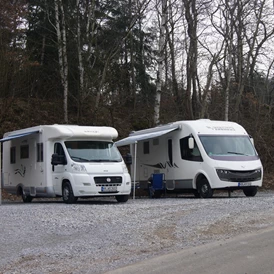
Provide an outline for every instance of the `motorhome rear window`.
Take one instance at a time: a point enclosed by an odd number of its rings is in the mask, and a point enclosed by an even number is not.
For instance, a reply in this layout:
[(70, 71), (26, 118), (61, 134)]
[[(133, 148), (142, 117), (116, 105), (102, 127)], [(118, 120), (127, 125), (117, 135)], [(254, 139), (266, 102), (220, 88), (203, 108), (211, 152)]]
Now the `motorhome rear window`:
[(43, 143), (37, 143), (37, 162), (43, 162)]
[(10, 162), (11, 164), (15, 164), (16, 162), (16, 147), (11, 147), (10, 150)]
[(29, 145), (22, 145), (20, 148), (20, 157), (21, 159), (25, 159), (29, 158)]

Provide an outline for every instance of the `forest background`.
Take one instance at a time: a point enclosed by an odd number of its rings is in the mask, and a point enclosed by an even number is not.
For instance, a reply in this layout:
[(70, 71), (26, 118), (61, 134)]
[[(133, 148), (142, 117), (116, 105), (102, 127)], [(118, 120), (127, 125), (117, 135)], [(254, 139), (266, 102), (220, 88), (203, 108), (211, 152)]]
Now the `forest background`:
[(9, 131), (37, 125), (57, 123), (61, 124), (98, 125), (113, 126), (119, 131), (119, 138), (126, 137), (133, 130), (138, 130), (173, 121), (206, 118), (214, 120), (228, 120), (240, 123), (255, 140), (255, 145), (263, 163), (265, 175), (264, 186), (268, 188), (274, 186), (274, 137), (274, 116), (273, 112), (274, 100), (274, 14), (273, 3), (265, 0), (83, 0), (0, 0), (0, 136)]

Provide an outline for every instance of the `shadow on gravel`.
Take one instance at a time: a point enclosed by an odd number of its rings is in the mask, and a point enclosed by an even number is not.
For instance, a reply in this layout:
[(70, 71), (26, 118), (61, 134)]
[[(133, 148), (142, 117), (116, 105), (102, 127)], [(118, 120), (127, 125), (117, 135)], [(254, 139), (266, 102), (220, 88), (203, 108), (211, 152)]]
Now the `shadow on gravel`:
[[(159, 198), (150, 198), (147, 196), (135, 196), (135, 199), (131, 196), (128, 202), (134, 202), (134, 200), (148, 200), (152, 203), (156, 201), (168, 199), (183, 199), (198, 200), (202, 198), (195, 198), (192, 194), (168, 194)], [(72, 205), (96, 205), (119, 204), (124, 205), (128, 203), (118, 203), (115, 198), (105, 197), (93, 197), (95, 198), (80, 199)], [(54, 198), (46, 199), (38, 198), (33, 200), (31, 203), (24, 203), (21, 199), (11, 200), (2, 200), (2, 205), (21, 204), (19, 205), (40, 204), (65, 204), (61, 198)], [(273, 192), (262, 193), (258, 192), (258, 194), (254, 197), (247, 197), (240, 191), (238, 192), (233, 192), (229, 197), (229, 194), (225, 192), (219, 192), (214, 194), (212, 198), (208, 198), (205, 200), (228, 199), (254, 199), (261, 196), (261, 194), (268, 195), (273, 195)]]
[[(21, 206), (23, 205), (40, 204), (66, 204), (61, 200), (35, 200), (35, 199), (30, 203), (25, 203), (22, 201), (2, 201), (2, 205), (16, 205), (16, 204)], [(73, 204), (68, 204), (68, 206), (71, 205), (84, 205), (88, 204), (93, 205), (99, 205), (116, 204), (120, 204), (115, 200), (97, 200), (90, 199), (86, 200), (80, 200)]]

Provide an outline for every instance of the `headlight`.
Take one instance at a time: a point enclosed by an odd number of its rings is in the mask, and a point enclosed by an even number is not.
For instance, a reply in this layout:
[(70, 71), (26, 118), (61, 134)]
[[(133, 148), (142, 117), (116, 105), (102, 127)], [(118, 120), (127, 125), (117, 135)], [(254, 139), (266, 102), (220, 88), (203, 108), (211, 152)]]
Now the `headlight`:
[(218, 176), (220, 179), (221, 180), (225, 181), (229, 181), (229, 176), (228, 178), (229, 170), (220, 169), (216, 169)]
[(125, 164), (123, 164), (123, 173), (128, 173), (128, 170)]
[(73, 171), (78, 172), (87, 172), (87, 171), (84, 165), (78, 164), (74, 164), (74, 162), (71, 166), (73, 170)]

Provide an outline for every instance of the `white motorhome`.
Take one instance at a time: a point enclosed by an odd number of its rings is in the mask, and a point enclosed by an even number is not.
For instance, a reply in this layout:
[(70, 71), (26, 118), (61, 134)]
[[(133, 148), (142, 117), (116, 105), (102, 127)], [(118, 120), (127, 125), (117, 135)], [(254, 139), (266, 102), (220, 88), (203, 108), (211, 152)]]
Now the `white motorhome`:
[(131, 179), (123, 159), (113, 141), (118, 135), (117, 130), (111, 127), (102, 127), (67, 125), (43, 125), (5, 133), (3, 139), (0, 140), (3, 144), (3, 188), (8, 192), (14, 194), (21, 195), (24, 202), (31, 202), (34, 197), (63, 197), (64, 202), (69, 203), (76, 202), (79, 197), (84, 198), (98, 196), (115, 196), (118, 202), (127, 202), (131, 189)]
[(213, 196), (214, 189), (227, 189), (229, 192), (235, 190), (242, 189), (246, 196), (255, 196), (257, 192), (258, 187), (262, 186), (263, 172), (263, 168), (259, 157), (253, 144), (253, 140), (248, 134), (244, 128), (237, 123), (225, 121), (214, 121), (206, 119), (189, 121), (180, 121), (157, 127), (133, 132), (126, 138), (115, 143), (118, 146), (130, 145), (133, 163), (131, 174), (135, 178), (134, 182), (145, 188), (148, 182), (149, 178), (155, 174), (162, 174), (165, 191), (180, 192), (193, 192), (196, 197), (209, 198)]

